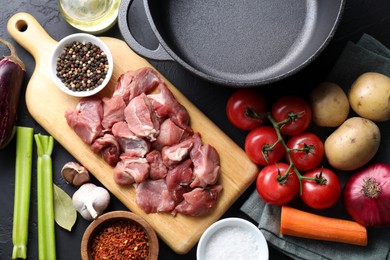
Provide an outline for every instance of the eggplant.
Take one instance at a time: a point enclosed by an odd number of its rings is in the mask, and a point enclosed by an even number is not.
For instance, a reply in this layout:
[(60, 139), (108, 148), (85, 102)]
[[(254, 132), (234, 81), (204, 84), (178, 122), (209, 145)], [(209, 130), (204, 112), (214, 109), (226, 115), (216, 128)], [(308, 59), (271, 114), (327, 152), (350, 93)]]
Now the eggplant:
[(13, 45), (0, 37), (0, 42), (6, 45), (10, 51), (10, 56), (4, 56), (0, 61), (0, 149), (4, 148), (12, 139), (14, 135), (16, 127), (17, 108), (18, 106), (21, 89), (25, 74), (25, 65), (18, 57), (15, 49)]

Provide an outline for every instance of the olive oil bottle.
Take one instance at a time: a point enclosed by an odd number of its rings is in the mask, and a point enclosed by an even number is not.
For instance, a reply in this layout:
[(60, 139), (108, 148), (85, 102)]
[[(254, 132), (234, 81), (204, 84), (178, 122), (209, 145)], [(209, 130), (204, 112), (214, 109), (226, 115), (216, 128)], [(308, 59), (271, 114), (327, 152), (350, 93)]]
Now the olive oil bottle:
[(93, 34), (99, 34), (104, 32), (112, 27), (116, 23), (118, 15), (118, 12), (121, 0), (57, 0), (60, 12), (68, 23), (79, 30)]

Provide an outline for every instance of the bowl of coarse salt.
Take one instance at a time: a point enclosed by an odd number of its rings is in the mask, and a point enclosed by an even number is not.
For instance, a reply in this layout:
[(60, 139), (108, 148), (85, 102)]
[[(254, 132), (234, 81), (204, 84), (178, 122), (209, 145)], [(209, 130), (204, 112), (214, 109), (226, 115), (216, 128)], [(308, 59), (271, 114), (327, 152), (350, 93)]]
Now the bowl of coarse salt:
[(210, 260), (231, 259), (238, 260), (242, 259), (249, 260), (265, 260), (269, 259), (269, 255), (268, 246), (263, 234), (255, 225), (248, 221), (240, 218), (226, 218), (216, 222), (206, 229), (199, 241), (197, 248), (197, 260)]

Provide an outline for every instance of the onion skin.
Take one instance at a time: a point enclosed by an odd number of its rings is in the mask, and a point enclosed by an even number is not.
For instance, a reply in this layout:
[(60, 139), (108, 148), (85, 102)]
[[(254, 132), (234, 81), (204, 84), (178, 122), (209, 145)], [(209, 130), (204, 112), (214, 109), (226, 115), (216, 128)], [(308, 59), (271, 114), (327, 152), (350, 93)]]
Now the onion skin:
[(344, 204), (345, 207), (350, 216), (357, 222), (367, 227), (373, 227), (377, 228), (382, 227), (390, 227), (390, 165), (383, 163), (375, 163), (359, 170), (350, 177), (345, 185), (343, 194)]

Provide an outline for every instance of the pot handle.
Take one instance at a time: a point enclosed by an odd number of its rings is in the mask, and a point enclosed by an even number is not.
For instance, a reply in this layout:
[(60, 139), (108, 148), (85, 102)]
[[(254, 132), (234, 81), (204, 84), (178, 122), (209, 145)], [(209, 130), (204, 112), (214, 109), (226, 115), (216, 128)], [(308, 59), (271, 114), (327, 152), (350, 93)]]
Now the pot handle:
[(118, 20), (118, 24), (123, 37), (127, 43), (130, 47), (132, 49), (139, 54), (143, 56), (154, 60), (167, 61), (173, 61), (173, 59), (162, 46), (159, 42), (157, 49), (153, 50), (147, 48), (142, 45), (135, 39), (130, 30), (130, 26), (128, 24), (127, 15), (133, 0), (122, 0), (121, 5), (119, 11)]

